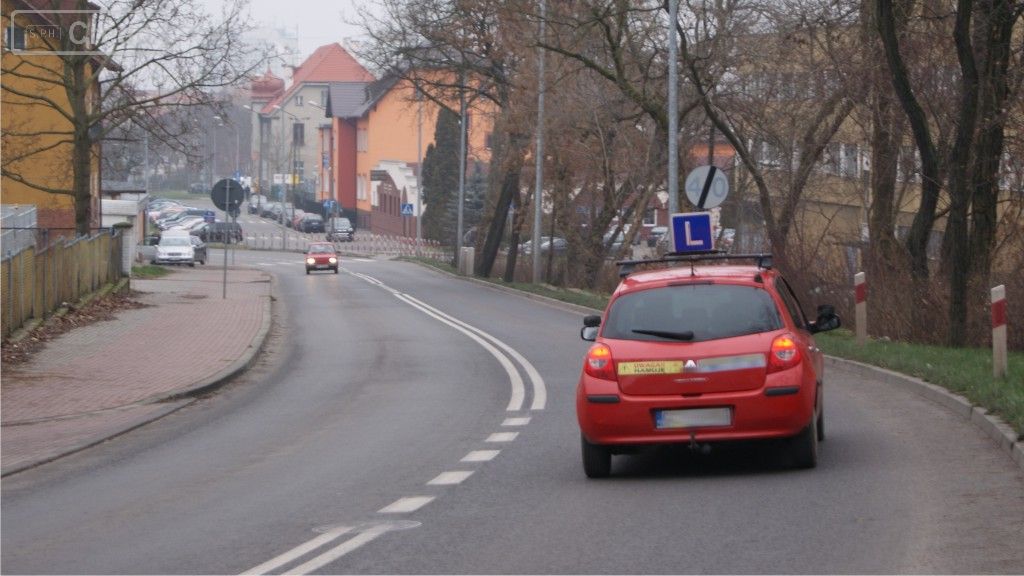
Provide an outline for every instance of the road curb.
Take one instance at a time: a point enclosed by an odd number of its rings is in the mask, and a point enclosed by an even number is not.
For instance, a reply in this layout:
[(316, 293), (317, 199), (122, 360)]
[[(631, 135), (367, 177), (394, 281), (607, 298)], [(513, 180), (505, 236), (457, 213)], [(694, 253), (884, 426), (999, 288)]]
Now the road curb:
[(974, 405), (966, 398), (939, 386), (926, 382), (921, 379), (859, 362), (826, 355), (826, 364), (839, 367), (863, 376), (868, 376), (893, 386), (922, 396), (944, 407), (955, 415), (970, 422), (982, 431), (1024, 471), (1024, 439), (1020, 439), (1016, 431), (995, 414), (991, 414), (983, 407)]

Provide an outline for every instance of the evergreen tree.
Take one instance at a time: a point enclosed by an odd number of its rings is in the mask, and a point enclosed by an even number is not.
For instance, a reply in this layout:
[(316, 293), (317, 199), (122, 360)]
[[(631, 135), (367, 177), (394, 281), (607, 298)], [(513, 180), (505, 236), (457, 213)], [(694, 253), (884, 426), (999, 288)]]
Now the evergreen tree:
[(422, 229), (425, 238), (439, 241), (445, 244), (454, 242), (458, 188), (459, 116), (453, 112), (442, 108), (439, 113), (434, 136), (434, 143), (427, 148), (422, 169), (423, 196), (425, 204)]

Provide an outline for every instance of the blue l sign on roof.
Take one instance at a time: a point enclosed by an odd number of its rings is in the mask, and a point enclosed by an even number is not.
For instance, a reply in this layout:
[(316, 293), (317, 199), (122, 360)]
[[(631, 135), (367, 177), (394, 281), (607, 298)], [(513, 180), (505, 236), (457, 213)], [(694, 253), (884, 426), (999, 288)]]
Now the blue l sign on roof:
[(671, 218), (674, 248), (674, 252), (681, 253), (713, 250), (713, 242), (710, 212), (691, 213), (673, 214)]

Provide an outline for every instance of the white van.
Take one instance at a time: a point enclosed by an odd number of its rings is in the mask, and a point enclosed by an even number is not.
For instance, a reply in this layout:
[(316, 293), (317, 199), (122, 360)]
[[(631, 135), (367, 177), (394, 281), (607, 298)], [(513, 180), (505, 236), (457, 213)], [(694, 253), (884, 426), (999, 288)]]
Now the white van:
[(195, 267), (195, 255), (189, 232), (185, 230), (167, 230), (162, 233), (153, 258), (151, 264), (187, 264), (191, 267)]

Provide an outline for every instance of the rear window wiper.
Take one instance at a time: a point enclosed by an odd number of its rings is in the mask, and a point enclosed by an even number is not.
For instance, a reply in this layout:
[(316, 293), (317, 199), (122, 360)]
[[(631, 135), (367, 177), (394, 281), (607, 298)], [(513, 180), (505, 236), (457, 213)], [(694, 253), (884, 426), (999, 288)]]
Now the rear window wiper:
[(632, 332), (638, 334), (650, 335), (660, 337), (683, 341), (691, 341), (694, 337), (694, 331), (686, 331), (680, 332), (656, 330), (638, 329), (633, 329)]

